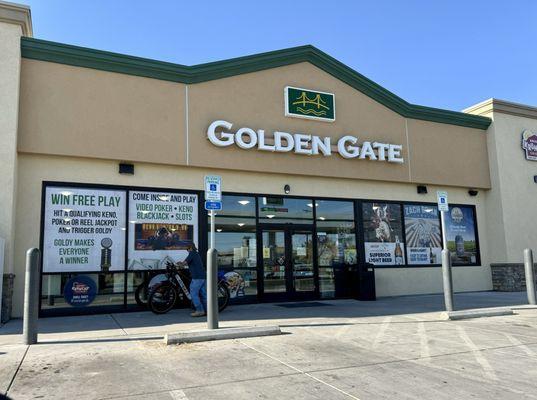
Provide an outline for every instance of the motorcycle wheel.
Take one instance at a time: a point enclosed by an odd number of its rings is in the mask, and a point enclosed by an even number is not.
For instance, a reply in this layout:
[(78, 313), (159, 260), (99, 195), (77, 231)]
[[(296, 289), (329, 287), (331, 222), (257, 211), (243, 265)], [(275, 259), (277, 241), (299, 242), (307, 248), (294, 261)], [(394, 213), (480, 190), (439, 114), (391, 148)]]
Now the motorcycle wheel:
[(227, 286), (224, 282), (220, 282), (217, 287), (218, 303), (219, 311), (223, 311), (227, 306), (229, 301), (230, 295), (230, 294), (229, 290)]
[(153, 289), (149, 297), (148, 302), (148, 306), (151, 311), (156, 314), (163, 314), (168, 312), (174, 307), (178, 297), (178, 294), (176, 288), (168, 282), (160, 284)]
[(148, 303), (148, 289), (147, 284), (144, 282), (138, 286), (135, 291), (135, 300), (137, 304), (141, 307), (146, 307)]

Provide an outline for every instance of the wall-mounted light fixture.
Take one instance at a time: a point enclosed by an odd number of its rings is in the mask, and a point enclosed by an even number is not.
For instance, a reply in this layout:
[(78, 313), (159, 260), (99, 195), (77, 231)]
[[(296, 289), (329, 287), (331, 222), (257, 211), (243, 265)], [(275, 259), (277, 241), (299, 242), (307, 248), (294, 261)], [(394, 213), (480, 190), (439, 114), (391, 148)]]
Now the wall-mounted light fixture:
[(417, 193), (420, 194), (426, 194), (428, 193), (427, 186), (423, 185), (418, 185), (417, 188)]
[(290, 187), (291, 186), (287, 184), (285, 185), (284, 186), (284, 192), (285, 194), (289, 194), (291, 189)]
[(125, 163), (120, 163), (119, 166), (119, 173), (122, 174), (128, 174), (133, 175), (134, 173), (134, 166), (133, 164)]
[(473, 189), (469, 189), (468, 192), (469, 195), (473, 197), (476, 196), (477, 196), (478, 192), (477, 190)]

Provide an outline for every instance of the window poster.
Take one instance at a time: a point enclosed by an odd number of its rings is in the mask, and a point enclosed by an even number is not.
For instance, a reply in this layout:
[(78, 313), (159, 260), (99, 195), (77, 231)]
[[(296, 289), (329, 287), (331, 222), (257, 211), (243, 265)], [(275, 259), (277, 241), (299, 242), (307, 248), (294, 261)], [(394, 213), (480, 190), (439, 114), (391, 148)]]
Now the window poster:
[(437, 207), (430, 205), (404, 205), (406, 240), (408, 263), (414, 265), (441, 264), (442, 239), (440, 227), (440, 222)]
[(452, 259), (452, 263), (461, 264), (475, 264), (477, 261), (477, 247), (474, 222), (474, 209), (471, 207), (457, 206), (450, 206), (450, 209), (445, 218), (448, 247), (451, 253)]
[(366, 261), (375, 265), (405, 265), (404, 252), (404, 243), (402, 243), (402, 237), (401, 206), (398, 204), (372, 203), (363, 202), (363, 217), (365, 244), (365, 251)]
[(129, 195), (129, 207), (128, 270), (137, 270), (164, 269), (167, 261), (175, 262), (184, 260), (188, 254), (187, 247), (192, 243), (198, 246), (198, 196), (194, 194), (182, 193), (131, 191)]
[(43, 242), (43, 272), (47, 273), (56, 272), (104, 272), (124, 270), (126, 196), (125, 191), (82, 188), (60, 187), (47, 187), (45, 193), (44, 235)]

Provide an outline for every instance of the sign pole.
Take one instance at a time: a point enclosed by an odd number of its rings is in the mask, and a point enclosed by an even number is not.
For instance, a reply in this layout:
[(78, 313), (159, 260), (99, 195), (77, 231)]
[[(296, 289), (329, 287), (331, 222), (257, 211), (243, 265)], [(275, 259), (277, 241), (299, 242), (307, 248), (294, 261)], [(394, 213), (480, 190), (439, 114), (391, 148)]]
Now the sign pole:
[(454, 310), (453, 303), (453, 296), (451, 262), (451, 254), (448, 248), (447, 234), (446, 229), (446, 214), (449, 210), (447, 192), (437, 191), (438, 208), (441, 213), (442, 237), (443, 248), (441, 256), (442, 260), (442, 273), (444, 297), (446, 311), (450, 312)]
[(217, 290), (218, 280), (217, 252), (215, 248), (215, 209), (220, 210), (222, 206), (221, 199), (221, 178), (218, 176), (205, 176), (205, 209), (209, 211), (210, 219), (210, 239), (209, 248), (207, 254), (207, 319), (208, 329), (218, 329), (218, 294)]
[(443, 290), (444, 288), (444, 299), (446, 311), (450, 312), (454, 310), (453, 303), (452, 273), (451, 268), (451, 254), (448, 248), (447, 243), (447, 236), (445, 230), (445, 211), (441, 211), (441, 218), (443, 237), (442, 264)]
[(214, 210), (210, 210), (210, 248), (215, 248), (215, 214)]

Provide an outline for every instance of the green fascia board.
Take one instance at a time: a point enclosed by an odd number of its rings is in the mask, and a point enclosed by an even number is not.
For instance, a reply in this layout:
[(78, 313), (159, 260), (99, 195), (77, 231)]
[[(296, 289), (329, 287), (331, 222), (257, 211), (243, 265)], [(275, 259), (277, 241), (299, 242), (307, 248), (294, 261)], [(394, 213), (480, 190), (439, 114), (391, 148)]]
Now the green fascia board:
[(411, 104), (325, 53), (310, 45), (302, 46), (191, 66), (176, 64), (59, 43), (32, 38), (22, 37), (21, 42), (21, 53), (24, 58), (39, 60), (157, 79), (188, 84), (198, 83), (304, 62), (308, 62), (312, 64), (404, 117), (486, 130), (491, 123), (491, 119), (486, 117)]

